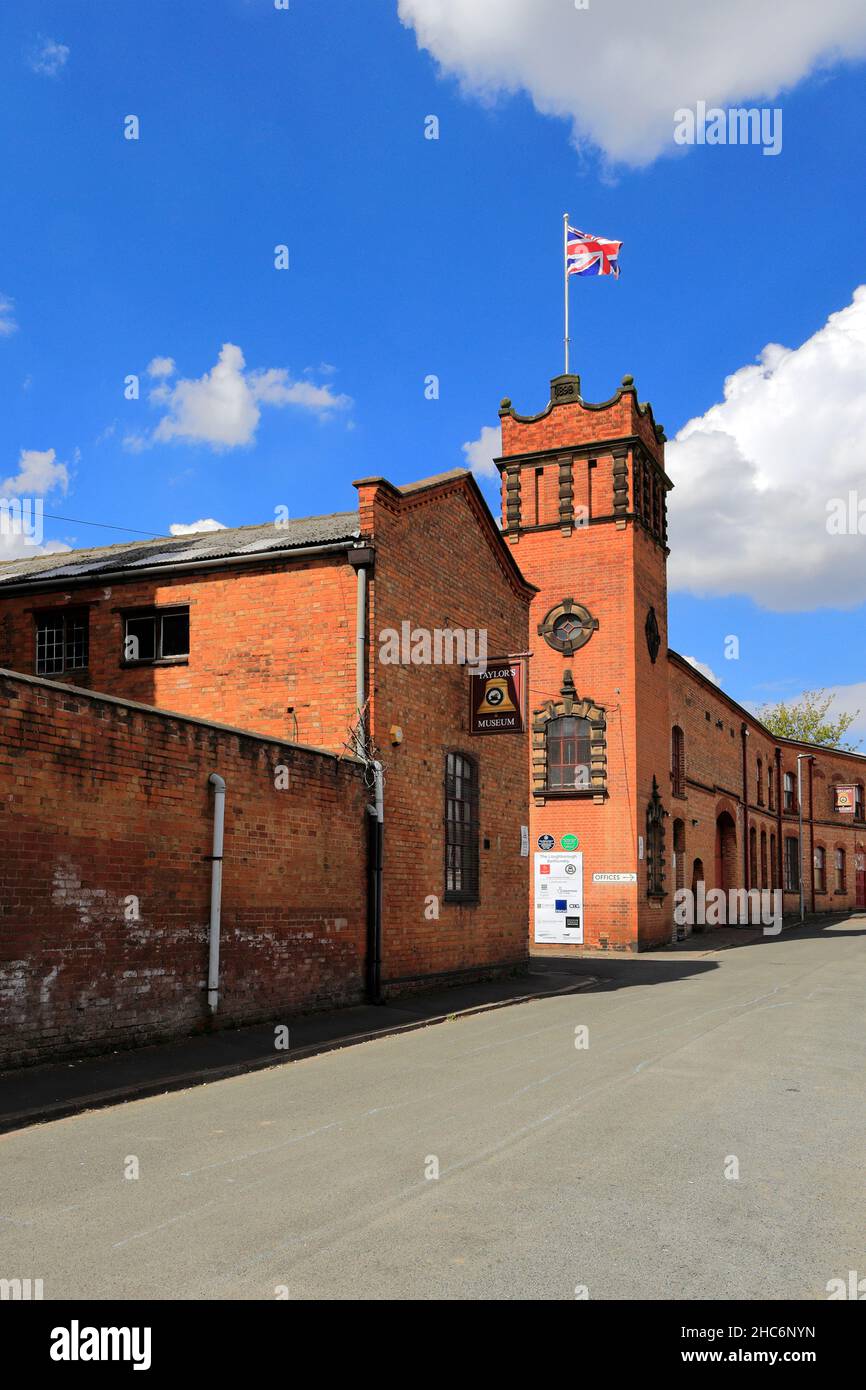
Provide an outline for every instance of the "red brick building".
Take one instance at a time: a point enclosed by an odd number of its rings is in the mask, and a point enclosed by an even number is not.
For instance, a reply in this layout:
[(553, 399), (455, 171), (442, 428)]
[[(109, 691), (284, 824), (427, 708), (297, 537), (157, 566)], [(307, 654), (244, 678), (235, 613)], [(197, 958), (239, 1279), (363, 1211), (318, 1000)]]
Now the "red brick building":
[[(469, 731), (467, 660), (483, 649), (493, 658), (526, 652), (532, 586), (525, 580), (469, 472), (459, 471), (398, 489), (380, 477), (359, 481), (357, 512), (11, 561), (0, 569), (0, 666), (6, 669), (7, 715), (0, 723), (0, 799), (5, 853), (0, 857), (0, 989), (32, 1043), (29, 1052), (135, 1036), (156, 1036), (191, 1026), (205, 1011), (212, 771), (227, 781), (220, 1017), (226, 1021), (271, 1016), (276, 1005), (308, 1007), (405, 989), (526, 967), (527, 734), (474, 738)], [(127, 896), (147, 904), (147, 927), (127, 931), (121, 911)], [(364, 839), (377, 803), (382, 805), (382, 842)], [(366, 926), (358, 921), (358, 873), (367, 881)], [(384, 791), (378, 803), (374, 762), (383, 768)], [(385, 638), (407, 636), (396, 659)], [(102, 983), (95, 1008), (91, 978), (97, 965)], [(171, 849), (163, 861), (156, 847), (163, 832)], [(303, 854), (287, 852), (301, 838)]]
[[(358, 510), (288, 522), (35, 557), (0, 565), (0, 1010), (6, 1022), (5, 1055), (17, 1059), (168, 1035), (204, 1023), (218, 996), (219, 1021), (234, 1022), (524, 967), (530, 939), (542, 950), (644, 949), (674, 936), (676, 889), (778, 890), (787, 915), (805, 910), (866, 907), (865, 757), (779, 739), (667, 646), (667, 501), (663, 434), (629, 379), (602, 405), (583, 401), (577, 376), (557, 377), (542, 413), (526, 417), (502, 401), (502, 528), (465, 469), (397, 488), (381, 477), (358, 481)], [(468, 661), (526, 656), (525, 732), (475, 737), (470, 728)], [(214, 863), (223, 865), (219, 986), (208, 987)], [(212, 772), (227, 783), (224, 857), (210, 845), (216, 805)]]
[[(578, 376), (555, 377), (548, 405), (536, 416), (519, 415), (507, 398), (502, 403), (502, 531), (525, 576), (537, 587), (531, 615), (530, 748), (531, 836), (536, 859), (545, 845), (573, 873), (582, 868), (583, 911), (569, 901), (565, 876), (554, 894), (539, 876), (530, 891), (530, 925), (540, 950), (562, 951), (565, 944), (637, 950), (668, 941), (675, 930), (673, 909), (675, 888), (780, 889), (786, 915), (799, 910), (799, 817), (796, 758), (802, 754), (803, 824), (802, 876), (806, 911), (866, 907), (865, 757), (775, 738), (751, 715), (667, 646), (667, 501), (672, 484), (664, 472), (664, 435), (628, 376), (610, 400), (597, 405), (582, 400)], [(837, 809), (835, 787), (853, 787), (853, 814)], [(545, 891), (559, 904), (558, 916), (545, 908)], [(563, 930), (538, 929), (558, 920)]]

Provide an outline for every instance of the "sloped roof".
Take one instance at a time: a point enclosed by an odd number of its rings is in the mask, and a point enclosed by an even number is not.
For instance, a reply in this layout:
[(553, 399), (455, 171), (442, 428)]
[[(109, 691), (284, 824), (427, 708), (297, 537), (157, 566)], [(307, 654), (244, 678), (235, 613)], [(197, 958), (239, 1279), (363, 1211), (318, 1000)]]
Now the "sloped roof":
[(266, 554), (333, 542), (352, 540), (359, 535), (360, 519), (357, 511), (288, 520), (283, 526), (274, 522), (149, 540), (141, 540), (104, 547), (41, 554), (0, 563), (0, 592), (5, 586), (67, 579), (71, 581), (122, 571), (134, 572), (154, 566), (196, 564), (205, 561)]

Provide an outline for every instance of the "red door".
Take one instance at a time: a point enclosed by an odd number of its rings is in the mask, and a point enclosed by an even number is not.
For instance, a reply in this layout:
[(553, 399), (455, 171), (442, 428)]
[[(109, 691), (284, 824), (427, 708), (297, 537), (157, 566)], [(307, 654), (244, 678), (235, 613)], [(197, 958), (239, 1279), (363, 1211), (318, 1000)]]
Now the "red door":
[(855, 906), (859, 909), (866, 909), (866, 868), (862, 869), (858, 868), (855, 873)]

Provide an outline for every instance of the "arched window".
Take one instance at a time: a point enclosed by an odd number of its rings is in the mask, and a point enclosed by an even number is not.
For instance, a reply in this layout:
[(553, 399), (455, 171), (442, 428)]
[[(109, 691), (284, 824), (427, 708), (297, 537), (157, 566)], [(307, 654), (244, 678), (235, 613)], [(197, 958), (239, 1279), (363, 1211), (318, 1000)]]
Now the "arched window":
[(826, 857), (824, 847), (816, 845), (814, 855), (814, 885), (816, 893), (824, 893), (826, 890)]
[(835, 891), (843, 894), (846, 890), (846, 861), (845, 850), (838, 847), (835, 851)]
[(560, 716), (547, 721), (546, 730), (547, 756), (547, 787), (554, 790), (577, 790), (591, 788), (591, 726), (588, 717)]
[(767, 834), (766, 830), (762, 829), (760, 842), (761, 846), (761, 879), (760, 886), (762, 890), (769, 888), (768, 871), (768, 853)]
[(759, 874), (757, 830), (755, 826), (751, 826), (749, 833), (750, 875), (750, 887), (757, 887)]
[(775, 809), (775, 790), (776, 784), (774, 770), (773, 766), (768, 766), (767, 774), (768, 806), (770, 810)]
[(796, 808), (796, 804), (794, 778), (793, 773), (785, 772), (783, 782), (783, 809), (787, 812), (793, 812)]
[(685, 798), (685, 742), (683, 730), (678, 726), (674, 726), (672, 730), (672, 794), (677, 797)]
[(547, 798), (586, 798), (602, 801), (607, 793), (606, 726), (605, 711), (590, 699), (577, 694), (570, 670), (564, 670), (560, 699), (547, 701), (534, 711), (532, 725), (532, 792), (538, 803)]
[(756, 778), (757, 794), (757, 805), (764, 805), (764, 790), (763, 767), (763, 759), (757, 758), (757, 774)]

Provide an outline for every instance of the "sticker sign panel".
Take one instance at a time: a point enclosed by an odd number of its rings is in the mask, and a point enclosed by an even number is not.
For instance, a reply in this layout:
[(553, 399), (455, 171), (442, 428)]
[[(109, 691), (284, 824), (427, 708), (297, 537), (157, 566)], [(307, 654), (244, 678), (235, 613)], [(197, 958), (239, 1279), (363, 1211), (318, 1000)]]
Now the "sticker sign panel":
[(837, 786), (835, 789), (835, 810), (844, 814), (854, 814), (855, 810), (855, 786)]
[(536, 943), (553, 944), (582, 944), (584, 935), (583, 914), (583, 854), (578, 852), (536, 852), (534, 880), (534, 938)]

